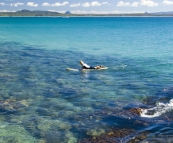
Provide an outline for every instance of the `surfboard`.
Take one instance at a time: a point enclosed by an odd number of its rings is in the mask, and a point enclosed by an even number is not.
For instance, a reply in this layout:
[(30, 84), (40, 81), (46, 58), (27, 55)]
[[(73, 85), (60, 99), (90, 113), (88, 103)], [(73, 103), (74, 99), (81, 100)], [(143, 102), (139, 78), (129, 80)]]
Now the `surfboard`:
[[(86, 71), (97, 70), (105, 70), (109, 68), (107, 67), (103, 67), (99, 69), (82, 69), (81, 71)], [(80, 71), (79, 69), (70, 68), (66, 68), (66, 70), (71, 71)]]
[(79, 71), (79, 69), (70, 68), (66, 68), (66, 70), (71, 71)]

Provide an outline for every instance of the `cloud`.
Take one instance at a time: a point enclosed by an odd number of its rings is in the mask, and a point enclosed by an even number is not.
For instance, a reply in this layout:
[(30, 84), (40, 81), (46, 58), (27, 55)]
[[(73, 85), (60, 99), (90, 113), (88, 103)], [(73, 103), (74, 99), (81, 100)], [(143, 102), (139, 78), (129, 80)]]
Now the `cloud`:
[(158, 6), (158, 3), (153, 2), (155, 1), (149, 0), (141, 0), (140, 5), (143, 6), (153, 7)]
[(33, 2), (29, 2), (28, 1), (27, 6), (36, 7), (39, 5), (37, 4), (36, 4)]
[(46, 2), (41, 5), (43, 6), (50, 6), (52, 5)]
[(91, 6), (99, 6), (104, 5), (109, 3), (106, 2), (100, 3), (96, 1), (92, 1), (94, 2), (91, 2)]
[(129, 2), (125, 2), (121, 1), (119, 2), (118, 2), (117, 6), (119, 7), (126, 6), (130, 6), (130, 3)]
[(133, 7), (138, 7), (140, 3), (141, 2), (134, 2), (130, 5)]
[(4, 5), (10, 6), (14, 6), (15, 7), (24, 5), (24, 3), (20, 3), (18, 2), (16, 3), (9, 3), (11, 4), (0, 3), (0, 6), (6, 6)]
[(72, 4), (68, 7), (79, 7), (80, 5), (80, 3), (76, 4)]
[(165, 5), (173, 5), (173, 2), (168, 0), (164, 0), (163, 3)]
[(18, 2), (13, 4), (10, 6), (14, 6), (15, 7), (24, 5), (25, 4), (21, 3)]
[(50, 4), (46, 2), (41, 5), (43, 6), (52, 6), (56, 7), (68, 5), (69, 3), (70, 2), (65, 2), (61, 3), (57, 2), (59, 3)]
[(5, 6), (5, 3), (0, 3), (0, 6)]
[(90, 7), (90, 3), (88, 2), (85, 3), (81, 6), (86, 7)]
[[(153, 2), (155, 1), (149, 0), (140, 0), (140, 2), (133, 2), (132, 4), (129, 2), (127, 2), (119, 1), (117, 5), (119, 7), (128, 7), (126, 6), (133, 7), (138, 7), (139, 5), (142, 6), (154, 7), (159, 5), (160, 4)], [(168, 0), (164, 0), (166, 1)]]
[(96, 1), (94, 1), (90, 3), (88, 2), (85, 3), (81, 6), (86, 7), (90, 7), (93, 6), (91, 7), (98, 6), (104, 5), (109, 3), (107, 2), (100, 3)]
[(59, 3), (52, 4), (52, 6), (58, 6), (56, 7), (68, 5), (69, 3), (70, 2), (65, 2), (61, 3), (57, 2)]

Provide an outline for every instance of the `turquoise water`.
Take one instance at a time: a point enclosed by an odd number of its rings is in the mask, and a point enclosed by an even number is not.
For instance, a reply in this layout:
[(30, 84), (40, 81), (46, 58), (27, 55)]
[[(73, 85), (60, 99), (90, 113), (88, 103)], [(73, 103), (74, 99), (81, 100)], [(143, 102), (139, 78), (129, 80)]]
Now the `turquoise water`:
[[(167, 105), (173, 97), (172, 87), (173, 65), (173, 38), (172, 33), (173, 17), (167, 17), (84, 17), (57, 18), (45, 17), (32, 17), (28, 18), (24, 17), (5, 17), (0, 19), (0, 122), (0, 142), (31, 142), (45, 142), (49, 143), (54, 142), (67, 142), (71, 143), (76, 142), (81, 139), (100, 135), (109, 132), (113, 127), (126, 128), (130, 127), (138, 131), (150, 131), (150, 136), (161, 138), (159, 135), (168, 135), (172, 137), (172, 121), (168, 125), (158, 123), (161, 119), (152, 119), (159, 125), (153, 124), (146, 126), (141, 126), (133, 125), (130, 121), (123, 116), (120, 122), (117, 112), (124, 111), (124, 108), (130, 104), (141, 105), (147, 97), (152, 96), (159, 97), (165, 94), (169, 96), (163, 102)], [(81, 68), (78, 60), (82, 60), (88, 64), (93, 65), (104, 65), (109, 67), (109, 70), (81, 72), (66, 71), (66, 67)], [(168, 110), (162, 109), (172, 118), (172, 103)], [(148, 118), (142, 118), (142, 122), (148, 120)], [(117, 115), (110, 119), (113, 114)], [(106, 116), (103, 112), (109, 113)], [(166, 131), (169, 126), (169, 132)], [(138, 118), (134, 117), (134, 120)]]

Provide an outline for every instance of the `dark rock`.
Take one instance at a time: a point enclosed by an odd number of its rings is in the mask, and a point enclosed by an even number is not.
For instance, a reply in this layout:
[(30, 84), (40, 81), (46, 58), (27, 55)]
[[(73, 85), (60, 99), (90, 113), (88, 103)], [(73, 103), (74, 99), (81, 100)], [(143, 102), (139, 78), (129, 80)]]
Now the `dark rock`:
[(129, 110), (130, 112), (135, 114), (140, 115), (142, 112), (143, 111), (139, 108), (133, 108)]
[(122, 138), (131, 134), (135, 132), (133, 129), (115, 129), (113, 130), (108, 133), (102, 135), (98, 137), (94, 137), (86, 139), (81, 140), (77, 143), (118, 143), (120, 138)]
[(111, 136), (118, 138), (121, 138), (126, 136), (130, 134), (136, 132), (132, 129), (121, 129), (120, 130), (116, 130), (112, 131), (115, 133)]
[(98, 137), (90, 139), (85, 139), (81, 141), (77, 142), (80, 143), (118, 143), (115, 139), (107, 138), (96, 138)]
[(18, 103), (17, 105), (15, 100), (8, 99), (10, 100), (1, 101), (0, 104), (0, 112), (8, 112), (12, 113), (17, 111), (18, 105)]
[(147, 134), (149, 133), (146, 132), (142, 132), (137, 135), (138, 136), (132, 137), (134, 138), (127, 142), (128, 143), (137, 143), (147, 138)]

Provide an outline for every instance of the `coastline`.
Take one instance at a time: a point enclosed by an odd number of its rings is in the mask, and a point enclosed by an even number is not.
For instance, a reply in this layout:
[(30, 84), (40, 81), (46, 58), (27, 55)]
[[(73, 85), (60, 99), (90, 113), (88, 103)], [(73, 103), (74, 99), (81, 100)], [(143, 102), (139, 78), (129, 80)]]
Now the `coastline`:
[(136, 13), (122, 14), (124, 13), (120, 14), (63, 14), (59, 13), (55, 14), (49, 14), (39, 13), (41, 14), (36, 13), (32, 12), (34, 13), (23, 13), (13, 12), (15, 13), (7, 12), (0, 12), (0, 17), (173, 17), (173, 14), (163, 14), (147, 13), (148, 14), (142, 13)]
[[(136, 17), (146, 18), (159, 17), (173, 17), (173, 15), (169, 16), (164, 15), (162, 16), (153, 16), (155, 15), (147, 16), (103, 16), (105, 15), (101, 16), (102, 15), (96, 16), (84, 16), (86, 15), (80, 16), (71, 15), (66, 17), (71, 18), (79, 17), (80, 19), (80, 17), (85, 18), (90, 17), (88, 18), (93, 18), (91, 17), (96, 18), (102, 17), (105, 18), (103, 17), (108, 18), (112, 18), (110, 17), (114, 18), (112, 17), (119, 18), (124, 18), (122, 17), (126, 18), (130, 17), (128, 18), (133, 17), (131, 18)], [(40, 17), (38, 18), (42, 17), (45, 18), (43, 17), (48, 17), (53, 18), (51, 17), (56, 18), (63, 18), (66, 16), (0, 16), (0, 18), (7, 17), (37, 17), (35, 18)]]

